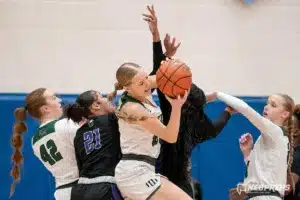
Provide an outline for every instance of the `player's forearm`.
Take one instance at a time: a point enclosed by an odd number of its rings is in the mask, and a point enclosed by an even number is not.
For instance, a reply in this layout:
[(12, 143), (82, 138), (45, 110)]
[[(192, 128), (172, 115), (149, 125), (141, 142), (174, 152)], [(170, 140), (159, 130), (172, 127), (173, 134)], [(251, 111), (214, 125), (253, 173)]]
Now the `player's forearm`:
[(167, 126), (166, 127), (166, 134), (168, 134), (168, 138), (169, 138), (168, 142), (171, 143), (175, 143), (177, 140), (179, 131), (180, 123), (181, 112), (181, 108), (174, 108), (172, 107), (171, 113), (170, 120)]
[(227, 123), (231, 117), (231, 113), (229, 113), (229, 112), (225, 110), (221, 115), (219, 119), (213, 122), (213, 125), (215, 129), (217, 136), (220, 133)]
[(157, 42), (153, 42), (153, 69), (151, 73), (149, 74), (152, 75), (156, 74), (157, 71), (160, 66), (161, 62), (166, 59), (166, 57), (163, 52), (161, 41), (160, 40)]
[(156, 31), (152, 33), (152, 36), (153, 42), (160, 42), (160, 34), (158, 30), (156, 30)]
[(217, 93), (217, 98), (218, 98), (238, 112), (245, 116), (253, 125), (259, 129), (261, 133), (269, 138), (269, 139), (274, 140), (282, 136), (282, 132), (281, 128), (269, 120), (263, 117), (252, 108), (245, 102), (242, 100), (227, 94), (220, 92)]

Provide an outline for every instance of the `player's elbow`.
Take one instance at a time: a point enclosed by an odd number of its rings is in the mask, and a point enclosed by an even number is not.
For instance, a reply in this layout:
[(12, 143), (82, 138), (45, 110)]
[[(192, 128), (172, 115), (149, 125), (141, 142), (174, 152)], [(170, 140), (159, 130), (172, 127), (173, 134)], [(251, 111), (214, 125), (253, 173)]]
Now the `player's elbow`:
[(169, 143), (176, 143), (178, 138), (178, 133), (171, 132), (165, 131), (167, 132), (163, 134), (167, 136), (167, 138), (166, 136), (164, 140)]
[(177, 139), (171, 138), (167, 139), (166, 138), (166, 142), (167, 142), (171, 144), (173, 144), (177, 142)]

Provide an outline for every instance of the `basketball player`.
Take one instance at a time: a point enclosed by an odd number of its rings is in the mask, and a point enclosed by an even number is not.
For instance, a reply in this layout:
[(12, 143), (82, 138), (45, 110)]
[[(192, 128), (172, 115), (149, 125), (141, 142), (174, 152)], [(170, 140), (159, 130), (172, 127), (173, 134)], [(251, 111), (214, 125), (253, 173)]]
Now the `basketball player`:
[(255, 143), (248, 158), (246, 158), (247, 164), (247, 175), (242, 186), (246, 189), (251, 187), (249, 186), (258, 186), (262, 187), (267, 185), (270, 188), (280, 184), (281, 188), (276, 188), (276, 191), (265, 188), (262, 190), (255, 190), (247, 191), (247, 196), (252, 200), (279, 200), (284, 196), (285, 190), (285, 186), (287, 182), (287, 171), (290, 175), (293, 156), (293, 150), (288, 154), (288, 143), (292, 148), (294, 145), (294, 139), (293, 134), (294, 124), (292, 120), (294, 108), (295, 107), (293, 99), (287, 95), (280, 94), (272, 95), (269, 97), (262, 116), (249, 106), (243, 101), (230, 95), (218, 92), (217, 97), (243, 115), (255, 126), (259, 129), (261, 134)]
[(173, 99), (167, 98), (172, 106), (170, 121), (165, 127), (160, 121), (161, 112), (154, 102), (151, 95), (151, 89), (156, 87), (155, 76), (149, 77), (138, 64), (131, 63), (125, 63), (117, 69), (116, 77), (118, 82), (115, 85), (115, 90), (124, 89), (125, 91), (121, 97), (118, 112), (121, 148), (123, 155), (122, 159), (117, 166), (115, 172), (116, 181), (124, 199), (128, 198), (137, 200), (154, 199), (192, 199), (179, 188), (165, 178), (155, 173), (155, 163), (160, 151), (159, 138), (168, 142), (172, 143), (176, 142), (178, 134), (181, 108), (187, 97), (188, 92), (181, 98)]
[(99, 92), (91, 90), (85, 92), (78, 96), (76, 103), (68, 106), (65, 110), (65, 115), (76, 123), (80, 123), (84, 119), (85, 123), (78, 129), (74, 141), (75, 151), (80, 179), (79, 177), (78, 185), (74, 186), (72, 192), (72, 200), (118, 200), (122, 198), (115, 184), (114, 173), (115, 175), (115, 168), (121, 157), (120, 140), (120, 134), (118, 130), (118, 124), (117, 119), (114, 113), (115, 109)]
[[(212, 123), (211, 121), (204, 112), (204, 106), (207, 102), (215, 99), (217, 95), (213, 94), (205, 96), (204, 92), (194, 84), (192, 84), (191, 90), (186, 102), (182, 107), (182, 111), (180, 124), (179, 135), (177, 142), (173, 144), (167, 143), (162, 141), (161, 151), (157, 165), (157, 171), (166, 177), (182, 189), (192, 197), (193, 197), (193, 188), (191, 184), (192, 180), (191, 176), (190, 159), (192, 149), (198, 144), (211, 138), (215, 138), (219, 134), (230, 118), (233, 111), (231, 108), (227, 107), (225, 111), (221, 115), (220, 119)], [(153, 37), (153, 55), (154, 67), (151, 75), (156, 73), (160, 65), (161, 61), (166, 59), (166, 57), (170, 58), (175, 54), (180, 44), (179, 42), (176, 46), (176, 39), (174, 37), (172, 43), (168, 34), (164, 41), (166, 52), (167, 53), (163, 54), (157, 22), (157, 19), (154, 8), (147, 6), (149, 14), (144, 14), (144, 20), (149, 23), (149, 27)], [(163, 123), (168, 124), (170, 118), (171, 106), (161, 91), (157, 90), (163, 117)], [(199, 182), (195, 187), (199, 188), (197, 192), (198, 199), (202, 198)]]
[[(300, 137), (299, 139), (300, 133), (300, 122), (299, 124), (300, 116), (300, 105), (298, 104), (295, 108), (294, 113), (293, 120), (295, 128), (294, 133), (294, 142), (295, 144), (293, 158), (293, 162), (291, 168), (291, 174), (293, 178), (293, 180), (288, 175), (288, 182), (287, 184), (291, 185), (298, 182), (300, 174)], [(246, 165), (247, 163), (247, 159), (249, 156), (253, 147), (253, 138), (251, 134), (247, 133), (242, 135), (239, 140), (240, 146), (240, 148), (243, 154), (245, 161)], [(287, 195), (288, 196), (285, 196), (284, 200), (299, 200), (300, 198), (299, 192), (300, 192), (299, 188), (296, 187), (298, 186), (296, 183), (295, 192), (291, 191), (293, 187), (289, 187), (289, 191), (286, 191)], [(238, 193), (232, 190), (231, 194), (232, 196), (231, 200), (232, 199), (240, 199)], [(246, 194), (243, 196), (246, 197)]]
[(56, 184), (56, 190), (54, 195), (56, 200), (71, 200), (71, 188), (78, 180), (78, 169), (76, 163), (73, 141), (78, 126), (70, 120), (64, 119), (60, 119), (63, 113), (61, 105), (61, 100), (52, 92), (45, 88), (38, 88), (27, 95), (25, 107), (15, 109), (16, 124), (14, 126), (14, 133), (12, 139), (12, 143), (14, 148), (14, 152), (12, 158), (14, 165), (12, 169), (11, 174), (15, 180), (12, 185), (11, 194), (13, 194), (15, 185), (20, 178), (20, 170), (19, 166), (23, 159), (20, 149), (22, 145), (22, 134), (28, 130), (24, 122), (26, 119), (26, 113), (39, 120), (40, 126), (36, 132), (32, 139), (32, 145), (34, 153), (55, 178)]

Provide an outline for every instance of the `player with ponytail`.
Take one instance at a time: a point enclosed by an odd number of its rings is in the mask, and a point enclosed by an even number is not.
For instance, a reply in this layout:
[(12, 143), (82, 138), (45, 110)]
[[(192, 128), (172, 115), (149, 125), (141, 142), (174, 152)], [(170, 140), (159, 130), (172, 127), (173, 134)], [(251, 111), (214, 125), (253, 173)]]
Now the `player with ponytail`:
[(12, 144), (14, 151), (12, 156), (12, 160), (14, 164), (10, 174), (14, 179), (11, 189), (11, 196), (13, 195), (16, 183), (20, 180), (20, 165), (23, 160), (21, 149), (23, 143), (22, 136), (27, 130), (25, 122), (27, 113), (31, 116), (39, 121), (40, 125), (36, 132), (32, 138), (32, 145), (34, 153), (55, 178), (56, 184), (56, 190), (54, 195), (56, 200), (71, 200), (71, 189), (78, 179), (78, 170), (77, 168), (73, 143), (73, 139), (78, 126), (74, 124), (71, 120), (61, 119), (63, 112), (60, 99), (52, 92), (45, 88), (38, 88), (27, 95), (24, 107), (17, 108), (14, 113), (16, 120), (13, 129)]
[[(224, 93), (218, 92), (217, 95), (219, 99), (227, 104), (243, 115), (255, 126), (259, 129), (261, 134), (255, 143), (255, 145), (250, 145), (247, 152), (245, 147), (248, 142), (252, 140), (250, 134), (243, 135), (240, 141), (241, 148), (244, 154), (247, 165), (247, 174), (242, 185), (239, 186), (248, 192), (246, 193), (238, 194), (235, 189), (230, 191), (230, 199), (239, 199), (242, 195), (247, 196), (252, 200), (281, 200), (285, 193), (287, 181), (287, 177), (291, 177), (291, 167), (293, 160), (293, 151), (295, 128), (293, 121), (294, 110), (295, 106), (293, 99), (285, 94), (278, 94), (272, 95), (268, 98), (267, 105), (264, 107), (263, 116), (258, 113), (242, 100)], [(275, 186), (275, 190), (271, 189)]]
[(73, 187), (72, 192), (72, 200), (120, 200), (121, 196), (116, 186), (114, 176), (115, 172), (115, 168), (121, 157), (120, 142), (120, 134), (118, 128), (118, 121), (115, 115), (115, 109), (113, 105), (97, 91), (90, 90), (84, 92), (78, 96), (75, 103), (67, 106), (65, 109), (65, 114), (67, 118), (71, 119), (78, 124), (81, 123), (81, 127), (77, 131), (74, 140), (75, 153), (77, 161), (77, 165), (79, 170), (79, 179), (78, 184)]

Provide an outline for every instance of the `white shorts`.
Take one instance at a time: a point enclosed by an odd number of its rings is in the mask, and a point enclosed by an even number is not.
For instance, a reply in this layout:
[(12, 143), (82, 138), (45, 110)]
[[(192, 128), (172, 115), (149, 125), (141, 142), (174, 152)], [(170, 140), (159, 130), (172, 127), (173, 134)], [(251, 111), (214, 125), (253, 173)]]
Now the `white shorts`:
[(251, 198), (251, 200), (282, 200), (282, 198), (275, 196), (259, 196)]
[(56, 190), (54, 194), (55, 200), (71, 200), (71, 195), (72, 187), (67, 187), (69, 188), (65, 188)]
[(155, 173), (155, 167), (147, 163), (141, 161), (129, 160), (121, 160), (118, 164), (115, 170), (115, 177), (117, 185), (124, 199), (130, 199), (141, 200), (150, 199), (156, 191), (160, 188), (161, 184), (161, 175)]

